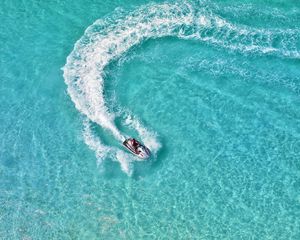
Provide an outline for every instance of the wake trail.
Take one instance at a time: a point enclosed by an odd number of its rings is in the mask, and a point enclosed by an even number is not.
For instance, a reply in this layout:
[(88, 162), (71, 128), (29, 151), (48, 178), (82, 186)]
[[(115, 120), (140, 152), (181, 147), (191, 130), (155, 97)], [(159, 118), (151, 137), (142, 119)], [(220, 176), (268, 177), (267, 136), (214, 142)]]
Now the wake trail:
[[(73, 50), (67, 58), (66, 64), (63, 68), (63, 73), (68, 92), (77, 109), (91, 121), (110, 131), (120, 143), (125, 138), (114, 123), (115, 115), (108, 107), (105, 102), (104, 89), (105, 67), (113, 61), (121, 56), (134, 46), (140, 44), (147, 39), (174, 36), (183, 39), (193, 39), (235, 51), (247, 53), (270, 54), (292, 58), (300, 58), (299, 46), (300, 42), (299, 31), (289, 30), (269, 30), (259, 29), (233, 24), (218, 16), (204, 9), (200, 9), (188, 3), (180, 3), (166, 4), (152, 4), (141, 7), (130, 13), (117, 11), (110, 17), (98, 20), (86, 29), (85, 33), (76, 43)], [(84, 123), (84, 138), (87, 145), (95, 151), (98, 159), (104, 159), (108, 152), (120, 161), (123, 171), (131, 172), (122, 162), (122, 158), (127, 158), (125, 152), (108, 146), (104, 146), (99, 139), (97, 140), (90, 130), (87, 123)], [(141, 139), (153, 152), (157, 152), (161, 146), (158, 140), (157, 135), (146, 128), (134, 117), (129, 117), (125, 123), (137, 131)]]

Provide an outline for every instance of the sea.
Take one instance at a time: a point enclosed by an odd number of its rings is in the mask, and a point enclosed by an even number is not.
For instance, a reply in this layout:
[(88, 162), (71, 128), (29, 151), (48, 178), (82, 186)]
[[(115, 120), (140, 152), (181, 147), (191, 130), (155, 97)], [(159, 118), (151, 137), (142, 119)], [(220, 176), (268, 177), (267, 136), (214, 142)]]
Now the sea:
[[(300, 240), (300, 2), (296, 0), (108, 0), (55, 0), (51, 1), (29, 0), (2, 0), (0, 4), (0, 240), (77, 239), (133, 239), (204, 239), (269, 239)], [(121, 145), (127, 137), (134, 137), (151, 150), (151, 157), (144, 161), (133, 155)]]

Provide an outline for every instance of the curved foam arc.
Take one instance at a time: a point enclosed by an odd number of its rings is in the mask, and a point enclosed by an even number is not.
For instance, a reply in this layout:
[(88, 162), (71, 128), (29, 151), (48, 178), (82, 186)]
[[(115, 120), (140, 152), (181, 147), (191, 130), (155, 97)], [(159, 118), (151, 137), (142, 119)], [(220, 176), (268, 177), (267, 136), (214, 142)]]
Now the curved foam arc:
[[(87, 28), (82, 38), (76, 42), (74, 49), (68, 57), (64, 69), (64, 78), (68, 88), (68, 92), (77, 109), (88, 117), (92, 121), (111, 131), (118, 141), (122, 141), (124, 138), (114, 123), (114, 114), (110, 112), (105, 103), (103, 90), (105, 73), (104, 68), (114, 59), (119, 57), (135, 45), (139, 44), (146, 39), (163, 37), (168, 36), (175, 36), (185, 39), (196, 39), (227, 48), (244, 52), (277, 53), (283, 56), (296, 57), (300, 57), (300, 53), (296, 50), (299, 42), (299, 36), (291, 30), (284, 32), (279, 32), (268, 30), (252, 29), (248, 27), (235, 25), (213, 14), (194, 8), (190, 4), (160, 4), (148, 5), (140, 8), (125, 16), (117, 16), (117, 19), (100, 19)], [(155, 136), (149, 131), (139, 122), (135, 119), (128, 122), (134, 128), (138, 131), (142, 140), (147, 144), (151, 145), (149, 149), (157, 151), (160, 146)], [(102, 144), (95, 144), (87, 139), (86, 143), (95, 151), (99, 158), (103, 158), (100, 151), (107, 151)], [(285, 33), (295, 38), (294, 42), (286, 41)], [(274, 47), (273, 43), (275, 39), (279, 40), (279, 48)], [(114, 151), (116, 155), (120, 156), (121, 154)]]
[[(147, 8), (144, 14), (140, 14), (134, 18), (129, 17), (120, 24), (109, 26), (105, 26), (105, 21), (99, 20), (97, 21), (85, 31), (85, 35), (76, 43), (74, 49), (67, 59), (67, 63), (64, 67), (64, 78), (68, 88), (68, 92), (77, 109), (88, 117), (90, 120), (111, 131), (118, 140), (122, 140), (124, 138), (117, 128), (114, 123), (114, 115), (110, 113), (105, 104), (103, 91), (104, 71), (105, 66), (113, 59), (121, 55), (134, 45), (146, 38), (170, 35), (174, 28), (183, 23), (187, 23), (187, 17), (180, 14), (178, 18), (178, 13), (182, 12), (178, 6), (162, 5), (152, 8), (149, 12)], [(104, 146), (101, 142), (92, 132), (88, 124), (85, 122), (84, 135), (85, 142), (96, 154), (98, 160), (106, 157), (108, 153), (117, 158), (121, 165), (123, 171), (131, 173), (127, 154), (124, 152), (111, 147)], [(160, 144), (154, 135), (140, 124), (135, 122), (134, 126), (139, 133), (143, 142), (148, 143), (151, 150), (155, 152)], [(157, 14), (157, 9), (163, 8), (164, 17), (153, 18), (145, 22), (145, 15)], [(171, 9), (177, 10), (176, 19), (172, 19)], [(97, 28), (103, 29), (104, 33), (94, 32)]]
[[(150, 37), (157, 34), (152, 30), (155, 29), (162, 35), (168, 35), (169, 31), (165, 32), (165, 28), (171, 30), (173, 26), (177, 26), (179, 21), (168, 17), (161, 18), (146, 22), (140, 21), (139, 16), (134, 22), (131, 17), (121, 23), (128, 27), (113, 28), (109, 26), (104, 33), (94, 34), (94, 29), (104, 21), (97, 21), (90, 27), (86, 31), (84, 37), (77, 42), (73, 51), (67, 58), (67, 62), (64, 68), (64, 77), (68, 87), (68, 91), (77, 109), (89, 117), (91, 120), (112, 131), (115, 137), (122, 141), (122, 136), (113, 123), (113, 114), (109, 114), (104, 100), (103, 91), (103, 69), (111, 60), (119, 56), (123, 53), (146, 37)], [(88, 36), (89, 42), (87, 45), (84, 42)], [(130, 26), (135, 22), (134, 29)], [(169, 7), (167, 4), (165, 7)]]

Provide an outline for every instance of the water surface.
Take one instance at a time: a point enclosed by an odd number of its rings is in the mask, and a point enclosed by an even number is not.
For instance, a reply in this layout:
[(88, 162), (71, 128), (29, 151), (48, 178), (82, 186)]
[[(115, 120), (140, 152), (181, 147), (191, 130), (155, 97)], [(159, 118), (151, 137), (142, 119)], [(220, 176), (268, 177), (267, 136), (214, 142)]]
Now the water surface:
[[(31, 0), (25, 2), (5, 1), (0, 5), (1, 78), (0, 91), (1, 106), (0, 125), (0, 239), (300, 239), (300, 99), (300, 5), (294, 1), (205, 1), (101, 1), (56, 1), (49, 3)], [(119, 142), (127, 135), (135, 136), (149, 146), (154, 154), (150, 162), (140, 162), (121, 147)]]

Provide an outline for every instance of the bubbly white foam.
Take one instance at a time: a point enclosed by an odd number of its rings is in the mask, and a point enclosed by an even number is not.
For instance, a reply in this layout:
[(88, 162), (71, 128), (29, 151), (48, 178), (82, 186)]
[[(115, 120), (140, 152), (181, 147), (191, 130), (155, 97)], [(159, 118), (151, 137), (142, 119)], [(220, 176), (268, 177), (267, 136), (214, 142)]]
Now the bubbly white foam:
[[(268, 30), (252, 29), (248, 27), (235, 25), (213, 14), (198, 9), (186, 3), (170, 4), (155, 4), (144, 6), (126, 15), (118, 12), (111, 18), (97, 20), (87, 29), (81, 39), (77, 41), (71, 54), (67, 57), (67, 61), (64, 67), (64, 78), (68, 88), (68, 92), (77, 109), (91, 120), (106, 129), (110, 130), (118, 141), (123, 141), (124, 137), (114, 123), (114, 113), (110, 112), (105, 102), (103, 85), (105, 74), (104, 69), (112, 60), (118, 58), (133, 46), (142, 42), (146, 39), (168, 36), (175, 36), (185, 39), (196, 39), (227, 48), (244, 52), (277, 53), (286, 56), (299, 58), (300, 54), (296, 47), (297, 37), (295, 42), (287, 41), (285, 35), (294, 36), (294, 32), (289, 30), (282, 32)], [(120, 163), (123, 170), (128, 174), (132, 172), (129, 158), (124, 151), (104, 145), (91, 131), (89, 124), (85, 121), (83, 135), (86, 143), (96, 154), (99, 164), (108, 154), (112, 154)], [(154, 153), (161, 147), (155, 133), (151, 132), (140, 123), (136, 117), (128, 117), (125, 123), (135, 129), (138, 133), (140, 138)], [(279, 47), (275, 47), (273, 43), (275, 39), (279, 39)]]
[(133, 173), (132, 160), (137, 158), (132, 158), (129, 154), (115, 147), (109, 146), (105, 146), (101, 141), (98, 136), (95, 135), (92, 130), (90, 121), (87, 118), (83, 123), (84, 127), (83, 131), (83, 135), (85, 143), (89, 146), (89, 148), (95, 152), (97, 159), (97, 164), (99, 168), (103, 171), (102, 164), (104, 159), (108, 157), (112, 158), (114, 160), (119, 162), (122, 170), (129, 176)]
[(101, 165), (102, 161), (107, 155), (109, 152), (109, 147), (108, 147), (101, 143), (100, 139), (92, 133), (90, 122), (87, 120), (85, 120), (83, 124), (84, 124), (84, 126), (83, 135), (85, 143), (94, 151), (98, 160), (98, 165)]

